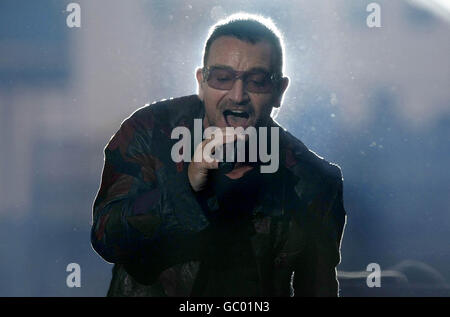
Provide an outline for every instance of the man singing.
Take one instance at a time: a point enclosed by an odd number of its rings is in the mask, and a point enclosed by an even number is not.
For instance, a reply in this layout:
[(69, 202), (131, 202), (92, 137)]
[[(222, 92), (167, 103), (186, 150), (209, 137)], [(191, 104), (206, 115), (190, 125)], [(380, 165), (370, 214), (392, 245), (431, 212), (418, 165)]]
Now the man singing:
[[(336, 267), (340, 260), (340, 245), (346, 218), (343, 202), (342, 174), (339, 167), (326, 161), (308, 149), (304, 144), (282, 128), (271, 117), (272, 110), (280, 106), (289, 81), (283, 74), (283, 47), (280, 33), (270, 20), (256, 16), (239, 14), (221, 21), (211, 28), (203, 51), (203, 67), (197, 70), (198, 94), (163, 101), (144, 106), (127, 118), (105, 148), (105, 161), (101, 185), (93, 207), (92, 246), (108, 262), (115, 263), (108, 296), (338, 296)], [(244, 143), (244, 158), (237, 161), (225, 154), (226, 162), (217, 159), (218, 149), (237, 144)], [(191, 137), (179, 151), (184, 160), (174, 159), (173, 150), (179, 140), (173, 137), (173, 130), (182, 127)], [(266, 172), (261, 168), (271, 163), (262, 154), (261, 144), (268, 145), (267, 151), (277, 163)], [(250, 137), (235, 131), (256, 131), (257, 147), (251, 146)], [(198, 139), (207, 129), (222, 133)]]

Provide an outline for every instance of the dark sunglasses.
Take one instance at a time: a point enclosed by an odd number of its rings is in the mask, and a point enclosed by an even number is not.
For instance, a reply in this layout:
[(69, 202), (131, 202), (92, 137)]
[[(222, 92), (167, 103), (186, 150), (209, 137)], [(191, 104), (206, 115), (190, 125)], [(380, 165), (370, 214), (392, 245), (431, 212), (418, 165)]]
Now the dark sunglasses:
[(213, 67), (204, 67), (202, 70), (204, 79), (211, 88), (222, 90), (231, 90), (234, 84), (237, 79), (242, 79), (244, 84), (244, 90), (254, 93), (271, 93), (281, 79), (281, 75), (267, 72), (262, 70), (240, 71), (236, 71), (231, 68), (225, 67), (211, 66)]

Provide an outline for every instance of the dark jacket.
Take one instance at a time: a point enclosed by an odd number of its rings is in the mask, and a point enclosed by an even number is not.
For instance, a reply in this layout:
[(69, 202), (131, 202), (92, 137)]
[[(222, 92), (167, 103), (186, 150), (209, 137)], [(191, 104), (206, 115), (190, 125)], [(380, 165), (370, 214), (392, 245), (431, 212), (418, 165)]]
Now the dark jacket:
[[(127, 118), (105, 148), (105, 162), (100, 189), (93, 206), (93, 223), (91, 239), (94, 248), (106, 261), (115, 263), (108, 296), (338, 296), (336, 266), (340, 261), (340, 244), (346, 217), (343, 205), (341, 169), (318, 156), (285, 130), (280, 129), (280, 167), (274, 174), (247, 173), (236, 184), (238, 189), (230, 196), (220, 196), (212, 190), (197, 194), (192, 191), (187, 175), (188, 162), (175, 163), (171, 158), (171, 148), (178, 140), (171, 140), (171, 130), (178, 126), (186, 126), (193, 133), (193, 119), (204, 117), (204, 106), (197, 96), (193, 95), (146, 105)], [(219, 175), (217, 184), (225, 184), (231, 180)], [(278, 125), (271, 120), (272, 127)]]

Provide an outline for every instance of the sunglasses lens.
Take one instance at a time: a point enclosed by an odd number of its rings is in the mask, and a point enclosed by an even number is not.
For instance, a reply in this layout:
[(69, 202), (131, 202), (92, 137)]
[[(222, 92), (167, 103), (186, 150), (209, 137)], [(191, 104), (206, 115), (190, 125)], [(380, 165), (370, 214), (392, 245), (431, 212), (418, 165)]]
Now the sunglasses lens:
[(207, 81), (209, 86), (216, 89), (225, 90), (231, 90), (235, 80), (235, 75), (233, 71), (224, 69), (211, 69), (209, 74), (208, 81)]
[(268, 93), (272, 91), (273, 86), (272, 81), (269, 74), (262, 72), (258, 72), (260, 73), (256, 73), (250, 74), (247, 78), (246, 83), (247, 89), (249, 92), (260, 93)]

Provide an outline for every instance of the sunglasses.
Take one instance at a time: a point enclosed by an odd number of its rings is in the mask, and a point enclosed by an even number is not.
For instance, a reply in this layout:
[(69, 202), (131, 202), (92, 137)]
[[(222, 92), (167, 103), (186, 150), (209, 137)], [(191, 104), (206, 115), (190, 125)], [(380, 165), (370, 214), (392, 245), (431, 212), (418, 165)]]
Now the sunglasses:
[(245, 91), (253, 93), (271, 93), (277, 85), (281, 78), (280, 74), (271, 73), (261, 70), (240, 71), (236, 71), (231, 68), (225, 67), (211, 66), (213, 67), (205, 67), (202, 69), (203, 77), (211, 88), (222, 90), (231, 90), (234, 84), (237, 79), (242, 79)]

